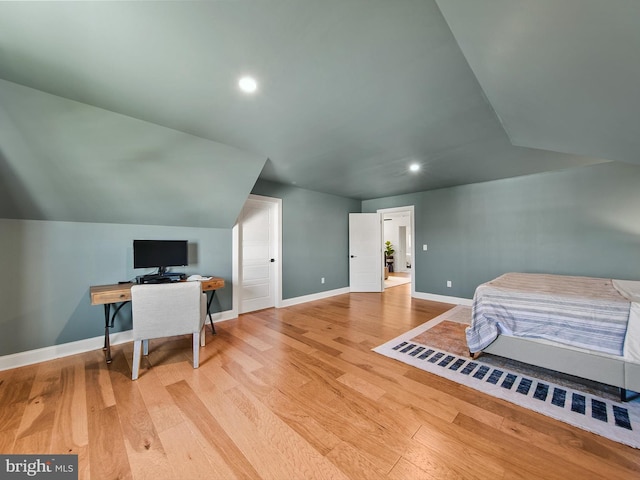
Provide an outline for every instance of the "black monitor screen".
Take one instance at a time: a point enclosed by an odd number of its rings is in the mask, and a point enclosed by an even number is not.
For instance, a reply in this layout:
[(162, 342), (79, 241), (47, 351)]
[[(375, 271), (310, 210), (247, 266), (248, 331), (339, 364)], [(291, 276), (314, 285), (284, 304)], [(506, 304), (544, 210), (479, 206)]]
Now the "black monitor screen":
[(133, 246), (134, 268), (159, 268), (161, 272), (165, 267), (176, 266), (184, 266), (188, 264), (188, 242), (185, 240), (133, 240)]

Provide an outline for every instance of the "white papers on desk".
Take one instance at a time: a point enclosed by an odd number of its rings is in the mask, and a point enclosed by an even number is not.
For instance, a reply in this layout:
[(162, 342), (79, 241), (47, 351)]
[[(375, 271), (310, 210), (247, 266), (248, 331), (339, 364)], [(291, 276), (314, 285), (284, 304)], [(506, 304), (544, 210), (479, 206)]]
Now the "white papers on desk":
[(212, 279), (212, 277), (204, 277), (200, 275), (196, 274), (194, 275), (192, 275), (187, 278), (187, 281), (206, 281)]

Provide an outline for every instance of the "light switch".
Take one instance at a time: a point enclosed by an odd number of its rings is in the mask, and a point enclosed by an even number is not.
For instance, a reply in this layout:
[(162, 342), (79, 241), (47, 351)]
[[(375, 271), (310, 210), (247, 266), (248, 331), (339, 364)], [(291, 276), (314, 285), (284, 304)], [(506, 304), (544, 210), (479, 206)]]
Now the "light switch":
[(423, 244), (423, 251), (427, 251), (427, 244)]

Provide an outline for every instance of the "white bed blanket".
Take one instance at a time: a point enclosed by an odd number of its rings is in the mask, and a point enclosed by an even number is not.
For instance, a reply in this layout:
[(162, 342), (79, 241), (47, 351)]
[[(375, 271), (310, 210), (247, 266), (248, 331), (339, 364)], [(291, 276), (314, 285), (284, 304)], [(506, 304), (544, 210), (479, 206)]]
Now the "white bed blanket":
[(640, 363), (640, 281), (619, 280), (613, 279), (613, 285), (619, 293), (632, 302), (630, 308), (629, 321), (624, 344), (624, 360), (636, 363)]

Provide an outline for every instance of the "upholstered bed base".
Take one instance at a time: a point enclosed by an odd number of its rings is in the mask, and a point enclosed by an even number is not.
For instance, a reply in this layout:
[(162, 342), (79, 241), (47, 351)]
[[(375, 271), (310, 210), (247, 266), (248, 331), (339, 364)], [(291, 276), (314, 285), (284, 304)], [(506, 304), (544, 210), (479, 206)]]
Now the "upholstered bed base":
[(620, 388), (621, 400), (626, 401), (626, 390), (640, 392), (640, 364), (626, 362), (624, 358), (577, 349), (549, 342), (542, 342), (532, 339), (501, 335), (482, 351), (492, 354), (516, 360), (525, 363), (610, 385)]

